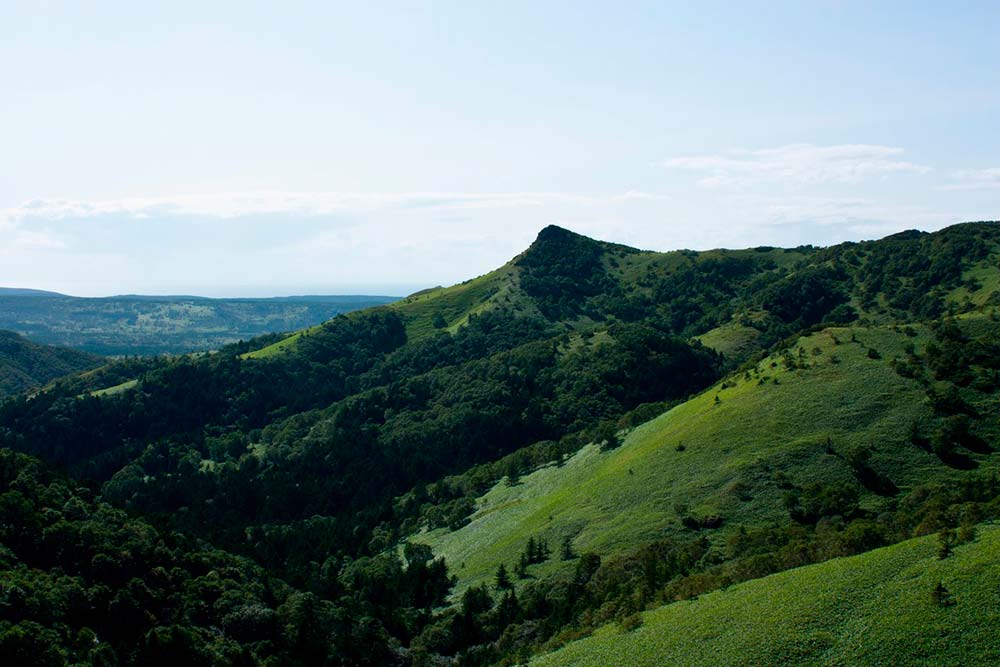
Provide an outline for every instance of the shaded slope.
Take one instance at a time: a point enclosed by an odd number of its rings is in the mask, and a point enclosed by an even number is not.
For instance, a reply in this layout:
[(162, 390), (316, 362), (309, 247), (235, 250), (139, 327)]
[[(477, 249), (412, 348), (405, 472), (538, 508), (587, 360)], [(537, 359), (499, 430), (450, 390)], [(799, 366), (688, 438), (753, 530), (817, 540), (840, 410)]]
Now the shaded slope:
[(94, 368), (104, 363), (99, 357), (69, 349), (37, 344), (17, 334), (7, 331), (0, 331), (0, 397), (36, 389), (57, 378), (77, 372)]

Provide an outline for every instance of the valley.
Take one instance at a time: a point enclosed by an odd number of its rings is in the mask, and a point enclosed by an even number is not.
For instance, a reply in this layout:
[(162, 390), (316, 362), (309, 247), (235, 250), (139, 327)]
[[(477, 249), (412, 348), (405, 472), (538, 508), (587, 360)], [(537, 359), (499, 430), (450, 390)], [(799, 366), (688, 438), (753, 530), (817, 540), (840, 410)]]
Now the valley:
[(270, 333), (291, 331), (317, 324), (338, 314), (392, 302), (395, 298), (379, 296), (316, 296), (261, 298), (214, 299), (186, 296), (124, 296), (85, 298), (35, 290), (0, 289), (0, 328), (14, 331), (40, 343), (68, 347), (106, 356), (176, 354), (212, 350), (224, 345)]

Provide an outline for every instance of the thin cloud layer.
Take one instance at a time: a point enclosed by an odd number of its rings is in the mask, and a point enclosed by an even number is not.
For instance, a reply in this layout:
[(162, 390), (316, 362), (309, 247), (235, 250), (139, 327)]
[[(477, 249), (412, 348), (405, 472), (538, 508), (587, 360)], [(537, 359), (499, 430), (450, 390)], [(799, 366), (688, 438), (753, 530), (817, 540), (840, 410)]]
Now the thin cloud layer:
[[(429, 285), (455, 283), (497, 267), (525, 248), (543, 226), (555, 223), (594, 237), (654, 250), (771, 245), (825, 244), (876, 237), (909, 228), (934, 229), (967, 219), (983, 219), (982, 207), (1000, 185), (1000, 169), (941, 171), (903, 159), (902, 148), (863, 144), (832, 145), (792, 144), (771, 148), (672, 158), (659, 163), (669, 168), (652, 179), (611, 193), (527, 192), (230, 192), (93, 200), (39, 199), (0, 211), (0, 284), (95, 295), (117, 292), (196, 292), (219, 295), (362, 291), (400, 293)], [(887, 176), (930, 174), (927, 192), (938, 190), (983, 190), (915, 199), (913, 182)], [(688, 175), (694, 174), (701, 188), (691, 186)]]
[(986, 169), (963, 170), (957, 171), (953, 175), (958, 182), (950, 183), (940, 187), (941, 190), (987, 190), (1000, 189), (1000, 168), (984, 168)]
[(663, 167), (705, 174), (696, 182), (703, 187), (737, 187), (763, 183), (808, 184), (839, 183), (856, 183), (868, 178), (896, 173), (911, 173), (922, 174), (930, 171), (930, 167), (899, 159), (904, 149), (879, 145), (851, 144), (824, 146), (803, 143), (756, 150), (736, 150), (723, 154), (674, 157), (661, 162)]
[(0, 211), (0, 224), (9, 224), (28, 219), (60, 220), (71, 218), (87, 218), (108, 215), (123, 215), (140, 218), (158, 215), (197, 216), (215, 218), (233, 218), (252, 215), (290, 214), (311, 216), (336, 214), (347, 211), (367, 211), (419, 207), (437, 209), (517, 208), (539, 206), (549, 202), (580, 199), (571, 195), (556, 193), (445, 193), (434, 192), (392, 193), (295, 192), (237, 192), (151, 197), (139, 197), (92, 201), (74, 200), (35, 200)]

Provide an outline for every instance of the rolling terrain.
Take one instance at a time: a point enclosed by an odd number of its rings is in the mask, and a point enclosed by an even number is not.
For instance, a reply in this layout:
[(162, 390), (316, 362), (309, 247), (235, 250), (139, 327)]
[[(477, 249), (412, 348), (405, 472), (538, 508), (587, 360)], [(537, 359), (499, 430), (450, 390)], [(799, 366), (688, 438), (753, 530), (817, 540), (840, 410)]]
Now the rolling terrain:
[(215, 349), (224, 345), (269, 333), (295, 330), (321, 322), (337, 314), (391, 302), (394, 298), (375, 296), (312, 296), (259, 299), (213, 299), (185, 296), (143, 296), (131, 295), (95, 298), (83, 298), (36, 290), (0, 289), (0, 328), (14, 331), (43, 343), (71, 347), (102, 355), (174, 354)]
[[(911, 553), (908, 539), (933, 534), (958, 557), (992, 555), (990, 528), (972, 541), (973, 527), (1000, 516), (995, 476), (1000, 384), (1000, 224), (970, 222), (933, 233), (905, 232), (881, 240), (819, 248), (649, 252), (591, 239), (549, 226), (527, 250), (499, 269), (456, 286), (427, 290), (387, 305), (346, 313), (284, 337), (266, 336), (221, 347), (216, 354), (121, 362), (0, 405), (0, 445), (37, 458), (16, 460), (40, 479), (53, 463), (72, 481), (25, 485), (13, 471), (0, 510), (24, 525), (15, 558), (53, 579), (37, 588), (39, 601), (49, 599), (60, 572), (77, 571), (94, 590), (79, 615), (45, 616), (42, 602), (29, 614), (0, 616), (0, 641), (34, 623), (70, 658), (84, 660), (77, 638), (89, 622), (103, 628), (124, 609), (146, 610), (107, 646), (121, 664), (138, 664), (156, 648), (168, 644), (176, 660), (197, 663), (468, 665), (515, 664), (568, 644), (557, 657), (602, 651), (609, 622), (625, 628), (660, 617), (736, 591), (848, 556)], [(117, 582), (86, 541), (94, 515), (111, 531), (121, 509), (175, 536), (169, 555), (138, 538), (126, 553), (112, 530), (101, 553), (120, 562), (130, 578)], [(99, 492), (99, 504), (69, 507), (66, 492), (43, 489), (78, 484)], [(194, 583), (175, 596), (158, 573), (176, 566)], [(934, 625), (915, 611), (911, 632)]]
[[(934, 339), (926, 327), (851, 327), (828, 327), (802, 337), (662, 415), (624, 434), (622, 446), (606, 451), (591, 443), (558, 465), (551, 464), (521, 477), (514, 486), (504, 479), (477, 500), (468, 524), (456, 530), (439, 528), (416, 537), (457, 567), (460, 591), (468, 585), (489, 582), (501, 561), (512, 567), (531, 536), (554, 545), (568, 538), (574, 551), (611, 555), (659, 539), (692, 532), (683, 520), (715, 516), (721, 527), (709, 533), (722, 545), (732, 530), (779, 521), (789, 515), (782, 498), (789, 489), (816, 480), (859, 485), (861, 506), (876, 514), (892, 506), (896, 495), (933, 480), (959, 479), (975, 467), (995, 465), (990, 447), (965, 452), (960, 460), (944, 461), (927, 447), (913, 442), (914, 428), (929, 428), (936, 418), (926, 387), (918, 378), (901, 376), (894, 367), (910, 353), (919, 355)], [(983, 418), (979, 426), (984, 442), (1000, 442), (1000, 426), (990, 409), (995, 397), (969, 394)], [(882, 485), (864, 476), (850, 457), (865, 453), (864, 473), (872, 471)], [(572, 567), (572, 562), (549, 562), (538, 571)], [(965, 322), (970, 329), (991, 320), (973, 317)]]

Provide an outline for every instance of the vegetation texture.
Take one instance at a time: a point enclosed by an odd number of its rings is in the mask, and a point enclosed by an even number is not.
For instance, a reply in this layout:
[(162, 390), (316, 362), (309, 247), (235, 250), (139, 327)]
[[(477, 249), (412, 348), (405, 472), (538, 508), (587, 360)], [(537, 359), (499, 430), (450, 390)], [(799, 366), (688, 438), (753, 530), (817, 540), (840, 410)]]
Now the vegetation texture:
[(602, 628), (591, 638), (576, 642), (530, 664), (540, 667), (625, 665), (637, 667), (667, 665), (709, 667), (713, 666), (820, 665), (991, 665), (1000, 661), (994, 633), (1000, 621), (997, 605), (1000, 586), (1000, 528), (985, 525), (974, 542), (956, 548), (951, 558), (937, 559), (934, 538), (925, 537), (848, 558), (842, 558), (785, 572), (670, 605), (643, 615), (640, 628), (630, 631), (618, 625)]
[[(943, 578), (930, 592), (922, 579), (899, 601), (907, 632), (935, 634), (939, 616), (910, 605), (929, 600), (949, 612), (960, 608), (962, 559), (991, 552), (994, 536), (982, 524), (1000, 515), (996, 477), (1000, 386), (1000, 225), (971, 222), (931, 234), (910, 231), (878, 241), (817, 248), (644, 252), (547, 227), (526, 251), (495, 271), (455, 286), (425, 291), (387, 305), (343, 314), (288, 336), (269, 335), (225, 346), (212, 354), (122, 360), (0, 403), (0, 441), (8, 472), (0, 492), (0, 573), (0, 631), (6, 655), (29, 656), (46, 645), (51, 662), (115, 664), (143, 666), (162, 654), (175, 664), (492, 665), (521, 663), (570, 643), (562, 655), (603, 650), (608, 623), (628, 631), (728, 593), (712, 593), (784, 571), (888, 547), (882, 554), (911, 554), (909, 539), (930, 535)], [(825, 634), (854, 621), (837, 615), (813, 640), (789, 633), (803, 657), (847, 649)], [(827, 597), (796, 599), (804, 618), (831, 614)], [(983, 632), (997, 630), (991, 610), (971, 596)], [(857, 629), (879, 605), (875, 597), (858, 599)], [(595, 632), (593, 643), (570, 644)]]

